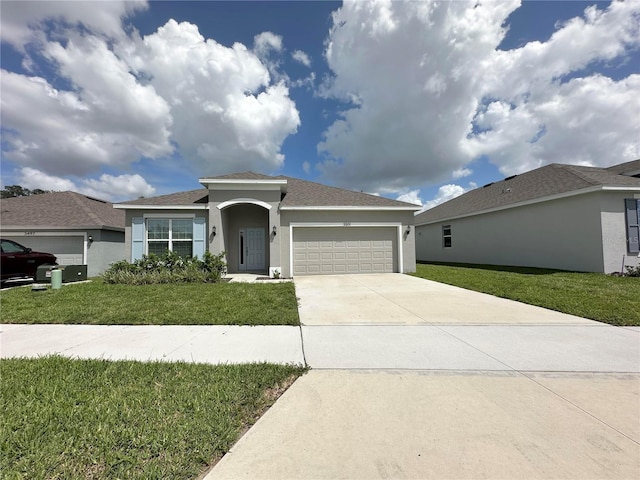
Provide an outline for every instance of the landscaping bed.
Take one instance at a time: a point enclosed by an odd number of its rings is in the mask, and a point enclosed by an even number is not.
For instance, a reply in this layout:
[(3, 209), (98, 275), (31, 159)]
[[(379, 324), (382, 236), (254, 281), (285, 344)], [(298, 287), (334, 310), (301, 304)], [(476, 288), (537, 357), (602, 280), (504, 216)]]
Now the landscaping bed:
[(72, 360), (59, 357), (0, 360), (1, 386), (0, 395), (0, 469), (3, 478), (128, 479), (193, 479), (204, 472), (225, 454), (242, 433), (260, 417), (304, 370), (300, 367), (264, 364), (213, 366), (177, 363), (114, 362), (98, 360)]
[(532, 268), (458, 264), (454, 265), (434, 264), (418, 264), (415, 276), (530, 304), (615, 325), (626, 326), (640, 326), (640, 278), (628, 277), (619, 277), (594, 273), (579, 273)]
[(16, 288), (3, 291), (0, 297), (0, 307), (3, 323), (92, 324), (161, 325), (300, 325), (294, 283), (264, 283), (258, 284), (236, 283), (177, 283), (150, 285), (105, 284), (102, 280), (98, 279), (87, 283), (65, 284), (61, 289), (33, 292), (30, 287)]

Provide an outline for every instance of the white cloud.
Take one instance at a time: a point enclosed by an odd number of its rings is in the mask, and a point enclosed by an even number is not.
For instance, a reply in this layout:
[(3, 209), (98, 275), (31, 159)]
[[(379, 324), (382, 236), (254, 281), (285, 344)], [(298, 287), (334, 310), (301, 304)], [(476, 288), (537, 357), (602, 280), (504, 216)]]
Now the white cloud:
[(236, 43), (230, 48), (203, 38), (195, 25), (170, 21), (155, 33), (143, 38), (128, 58), (140, 74), (151, 79), (149, 84), (169, 102), (173, 119), (172, 137), (178, 144), (183, 155), (192, 161), (205, 174), (224, 173), (238, 169), (275, 170), (282, 166), (285, 157), (279, 151), (285, 138), (296, 131), (300, 123), (299, 113), (284, 83), (270, 84), (268, 70), (258, 58), (242, 44)]
[(82, 25), (92, 31), (119, 38), (125, 35), (121, 26), (121, 21), (134, 13), (148, 8), (148, 2), (144, 0), (112, 0), (104, 1), (2, 1), (2, 15), (0, 19), (0, 40), (10, 43), (19, 50), (23, 50), (24, 45), (40, 37), (39, 33), (44, 27), (45, 20), (54, 20), (72, 25)]
[(343, 115), (327, 128), (317, 149), (327, 157), (319, 167), (326, 179), (347, 186), (357, 185), (373, 191), (383, 186), (403, 192), (417, 184), (435, 184), (450, 177), (461, 178), (470, 162), (484, 154), (506, 174), (516, 173), (550, 162), (579, 162), (604, 166), (640, 157), (640, 139), (637, 134), (640, 88), (636, 74), (617, 81), (581, 70), (601, 62), (623, 62), (631, 50), (640, 47), (640, 2), (614, 2), (604, 10), (588, 7), (583, 17), (566, 22), (545, 42), (531, 42), (518, 49), (506, 51), (497, 50), (508, 29), (508, 16), (519, 7), (519, 1), (489, 2), (378, 2), (347, 2), (333, 14), (333, 23), (325, 54), (334, 76), (323, 88), (324, 95), (346, 101)]
[(492, 102), (477, 118), (478, 123), (487, 130), (469, 141), (468, 145), (478, 154), (488, 154), (505, 175), (517, 174), (551, 162), (604, 166), (640, 158), (640, 139), (638, 135), (638, 113), (640, 109), (640, 75), (632, 75), (618, 82), (602, 76), (595, 75), (590, 77), (573, 79), (561, 85), (535, 94), (535, 98), (512, 107), (502, 102)]
[(254, 37), (254, 51), (259, 55), (266, 55), (273, 51), (279, 52), (283, 49), (282, 42), (282, 37), (271, 32), (266, 31), (259, 34)]
[[(151, 157), (170, 153), (174, 149), (169, 142), (171, 119), (167, 104), (148, 87), (139, 86), (117, 61), (112, 61), (111, 78), (89, 74), (84, 79), (78, 76), (77, 81), (96, 82), (87, 89), (79, 88), (79, 91), (58, 91), (43, 78), (31, 77), (2, 70), (0, 81), (2, 89), (1, 101), (4, 143), (3, 156), (17, 164), (37, 168), (50, 173), (83, 175), (106, 166), (123, 166), (135, 161), (142, 155)], [(79, 63), (99, 63), (96, 51), (78, 49), (70, 41), (64, 68), (78, 68)], [(101, 58), (105, 65), (109, 65), (109, 58)]]
[(422, 200), (420, 197), (420, 190), (416, 189), (402, 194), (397, 197), (397, 200), (414, 204), (422, 206)]
[(308, 161), (304, 161), (302, 165), (303, 169), (303, 171), (307, 174), (309, 174), (311, 170), (311, 166), (309, 162)]
[(472, 170), (468, 168), (460, 168), (453, 171), (452, 175), (454, 179), (464, 178), (473, 174)]
[(300, 50), (295, 50), (292, 54), (292, 58), (296, 61), (302, 64), (307, 67), (311, 67), (311, 60), (309, 56), (304, 52)]
[[(33, 45), (50, 63), (65, 89), (57, 88), (43, 78), (2, 71), (3, 157), (21, 167), (30, 167), (53, 176), (72, 175), (85, 176), (109, 168), (124, 168), (142, 158), (165, 159), (177, 148), (182, 157), (200, 174), (207, 175), (247, 169), (266, 171), (276, 171), (284, 162), (281, 146), (286, 137), (296, 132), (300, 122), (299, 114), (284, 82), (272, 82), (267, 65), (252, 51), (239, 43), (226, 47), (202, 36), (195, 25), (171, 21), (143, 39), (135, 31), (127, 35), (119, 20), (135, 7), (127, 4), (119, 10), (113, 6), (111, 19), (118, 22), (118, 30), (106, 21), (85, 22), (80, 14), (83, 30), (69, 25), (65, 2), (47, 2), (47, 7), (41, 17), (48, 19), (47, 28), (39, 31), (40, 42)], [(276, 51), (282, 48), (280, 37), (267, 32), (256, 37), (256, 48)], [(62, 31), (55, 18), (68, 20)], [(103, 2), (96, 2), (97, 13), (102, 12)], [(55, 5), (62, 5), (58, 13), (53, 12)]]
[(459, 185), (453, 184), (448, 184), (440, 187), (437, 194), (433, 199), (428, 201), (423, 204), (423, 209), (422, 211), (430, 209), (440, 204), (450, 200), (459, 196), (465, 193), (469, 190)]
[(26, 167), (21, 169), (18, 179), (18, 184), (29, 189), (36, 189), (60, 191), (76, 191), (77, 187), (74, 182), (68, 179), (49, 175), (41, 171), (28, 167)]
[(74, 183), (71, 179), (49, 175), (36, 169), (26, 167), (21, 169), (18, 178), (18, 183), (25, 188), (59, 191), (73, 191), (108, 201), (120, 201), (132, 199), (142, 196), (153, 196), (157, 190), (147, 183), (143, 177), (137, 174), (127, 174), (115, 176), (106, 174), (101, 175), (98, 179), (84, 179)]

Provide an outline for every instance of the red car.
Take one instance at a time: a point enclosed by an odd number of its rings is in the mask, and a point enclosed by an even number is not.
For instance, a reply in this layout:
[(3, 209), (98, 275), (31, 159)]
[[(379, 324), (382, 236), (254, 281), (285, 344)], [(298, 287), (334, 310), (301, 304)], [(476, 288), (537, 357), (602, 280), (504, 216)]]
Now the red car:
[(30, 249), (11, 240), (5, 239), (0, 239), (1, 254), (0, 271), (0, 282), (3, 283), (9, 280), (22, 279), (29, 277), (35, 280), (38, 267), (45, 264), (54, 265), (58, 264), (55, 256), (49, 253), (35, 252)]

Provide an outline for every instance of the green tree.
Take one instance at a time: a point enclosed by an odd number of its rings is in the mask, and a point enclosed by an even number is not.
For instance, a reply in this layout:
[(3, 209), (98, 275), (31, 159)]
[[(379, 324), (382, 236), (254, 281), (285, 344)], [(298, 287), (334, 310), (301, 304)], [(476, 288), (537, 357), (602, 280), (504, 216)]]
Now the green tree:
[(19, 185), (9, 185), (2, 189), (0, 193), (0, 198), (9, 198), (27, 196), (36, 195), (45, 193), (49, 193), (52, 191), (41, 190), (43, 189), (37, 189), (31, 190), (23, 187)]

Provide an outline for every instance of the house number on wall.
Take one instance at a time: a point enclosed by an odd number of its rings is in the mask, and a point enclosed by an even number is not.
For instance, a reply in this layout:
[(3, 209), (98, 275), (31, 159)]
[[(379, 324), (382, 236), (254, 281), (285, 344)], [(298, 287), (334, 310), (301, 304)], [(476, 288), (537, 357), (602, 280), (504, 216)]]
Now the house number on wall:
[(344, 222), (343, 225), (345, 227), (349, 227), (351, 226), (351, 222)]
[(27, 236), (35, 236), (36, 234), (36, 232), (34, 231), (28, 231), (24, 232), (24, 235)]

